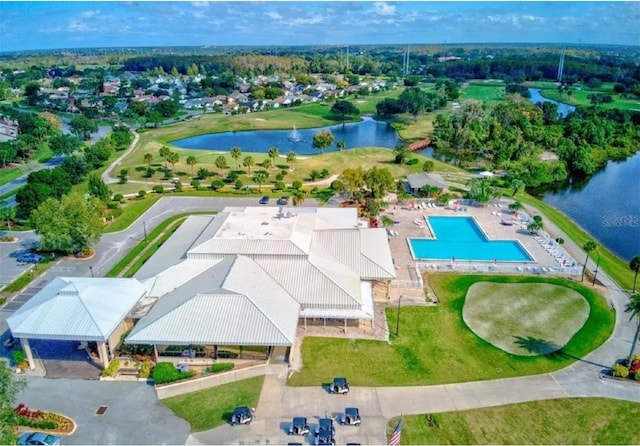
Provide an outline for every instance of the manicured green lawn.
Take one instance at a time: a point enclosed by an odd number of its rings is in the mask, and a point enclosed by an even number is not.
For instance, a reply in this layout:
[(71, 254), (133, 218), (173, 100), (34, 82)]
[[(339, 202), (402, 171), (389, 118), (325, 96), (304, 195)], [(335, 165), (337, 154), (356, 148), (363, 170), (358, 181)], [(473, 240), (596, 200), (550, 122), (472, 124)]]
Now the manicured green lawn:
[(518, 355), (528, 356), (554, 352), (562, 348), (584, 324), (589, 315), (589, 304), (578, 292), (567, 287), (550, 284), (532, 283), (513, 283), (477, 282), (468, 289), (463, 310), (463, 319), (472, 331), (482, 338), (504, 351)]
[(19, 177), (23, 174), (23, 170), (18, 167), (12, 167), (10, 168), (6, 168), (0, 169), (0, 186), (8, 183)]
[[(402, 307), (400, 314), (400, 334), (391, 336), (391, 343), (376, 341), (305, 337), (301, 345), (303, 369), (290, 378), (289, 384), (299, 386), (320, 385), (335, 376), (347, 376), (354, 386), (428, 385), (494, 379), (543, 373), (563, 368), (602, 344), (612, 332), (615, 316), (605, 300), (590, 288), (556, 278), (439, 274), (426, 277), (441, 303), (438, 307)], [(572, 288), (586, 298), (591, 308), (588, 320), (564, 348), (554, 354), (539, 356), (518, 356), (506, 353), (475, 335), (465, 324), (461, 314), (467, 290), (472, 284), (485, 281), (504, 283), (548, 283)], [(386, 313), (391, 330), (395, 330), (397, 308), (387, 308)]]
[(240, 406), (256, 407), (258, 402), (264, 379), (264, 375), (199, 391), (160, 400), (178, 416), (184, 419), (190, 424), (192, 432), (197, 432), (211, 429), (228, 423), (234, 408)]
[(139, 200), (130, 201), (125, 205), (123, 207), (123, 214), (114, 220), (115, 221), (102, 232), (106, 233), (111, 233), (123, 230), (130, 226), (136, 219), (150, 208), (159, 200), (160, 196), (151, 196), (151, 197)]
[(506, 97), (505, 90), (505, 83), (483, 83), (478, 81), (467, 84), (464, 88), (461, 89), (461, 99), (462, 101), (471, 99), (489, 103), (501, 101)]
[(612, 96), (613, 102), (599, 105), (599, 107), (606, 108), (616, 108), (626, 110), (640, 110), (640, 100), (624, 98), (613, 92), (613, 83), (605, 83), (600, 87), (596, 89), (590, 89), (587, 85), (580, 83), (573, 84), (571, 88), (572, 93), (570, 97), (566, 92), (560, 93), (557, 89), (557, 84), (550, 82), (532, 82), (524, 84), (530, 87), (540, 89), (540, 93), (546, 98), (573, 105), (591, 106), (589, 96), (593, 94), (607, 94)]
[[(640, 404), (631, 402), (598, 398), (569, 398), (563, 399), (531, 402), (474, 410), (432, 414), (435, 427), (429, 427), (426, 415), (404, 416), (401, 438), (401, 444), (538, 444), (542, 445), (565, 444), (640, 444), (640, 431), (636, 422), (640, 416)], [(397, 424), (397, 419), (391, 419), (388, 425), (388, 438)]]

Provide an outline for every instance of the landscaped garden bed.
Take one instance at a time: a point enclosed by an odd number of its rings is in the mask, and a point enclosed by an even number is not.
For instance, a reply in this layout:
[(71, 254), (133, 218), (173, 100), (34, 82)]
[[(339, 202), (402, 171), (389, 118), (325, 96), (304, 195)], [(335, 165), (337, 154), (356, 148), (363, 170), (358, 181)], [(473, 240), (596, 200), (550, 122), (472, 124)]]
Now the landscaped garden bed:
[(18, 430), (22, 431), (31, 430), (36, 430), (59, 435), (70, 435), (76, 430), (76, 424), (72, 419), (60, 414), (52, 412), (37, 410), (32, 410), (21, 402), (14, 410), (18, 418)]

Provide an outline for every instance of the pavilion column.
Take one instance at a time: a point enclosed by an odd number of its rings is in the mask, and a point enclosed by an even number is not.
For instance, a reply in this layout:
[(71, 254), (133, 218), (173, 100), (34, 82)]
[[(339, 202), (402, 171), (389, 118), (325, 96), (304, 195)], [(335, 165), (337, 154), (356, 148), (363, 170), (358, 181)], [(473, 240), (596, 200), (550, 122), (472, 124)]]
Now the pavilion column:
[(346, 335), (347, 331), (347, 320), (345, 317), (344, 322), (344, 332)]
[(98, 342), (97, 344), (99, 357), (103, 365), (103, 368), (107, 368), (109, 364), (109, 359), (106, 346), (106, 342)]
[(155, 344), (153, 344), (153, 348), (154, 358), (156, 365), (159, 361), (158, 360), (158, 354), (157, 345)]
[(33, 370), (35, 369), (35, 363), (33, 357), (32, 351), (29, 342), (30, 341), (26, 338), (20, 338), (20, 343), (21, 341), (22, 348), (26, 355), (27, 360), (29, 364), (30, 369)]

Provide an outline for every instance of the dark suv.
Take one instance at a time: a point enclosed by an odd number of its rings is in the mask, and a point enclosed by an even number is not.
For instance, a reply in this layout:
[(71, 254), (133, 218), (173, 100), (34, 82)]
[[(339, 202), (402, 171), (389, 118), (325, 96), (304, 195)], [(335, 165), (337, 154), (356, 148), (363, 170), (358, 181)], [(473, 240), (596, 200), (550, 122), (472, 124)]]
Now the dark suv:
[(288, 205), (289, 199), (289, 197), (287, 196), (283, 196), (279, 198), (277, 202), (278, 205)]

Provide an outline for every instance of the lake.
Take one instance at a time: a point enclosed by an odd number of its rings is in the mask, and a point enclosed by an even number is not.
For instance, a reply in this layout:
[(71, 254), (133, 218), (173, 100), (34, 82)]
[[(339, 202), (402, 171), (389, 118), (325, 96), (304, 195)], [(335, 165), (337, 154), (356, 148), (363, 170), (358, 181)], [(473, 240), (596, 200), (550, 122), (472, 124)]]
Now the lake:
[(528, 88), (531, 95), (529, 99), (532, 103), (536, 104), (542, 102), (546, 102), (556, 104), (558, 108), (558, 113), (562, 118), (566, 117), (570, 113), (577, 109), (573, 106), (543, 97), (540, 93), (540, 90), (532, 88)]
[(239, 146), (242, 152), (267, 153), (270, 147), (277, 147), (282, 155), (292, 151), (301, 155), (307, 155), (320, 154), (319, 150), (312, 147), (313, 135), (324, 128), (330, 130), (334, 137), (334, 145), (323, 152), (337, 151), (337, 141), (344, 140), (347, 149), (359, 147), (382, 147), (395, 149), (400, 140), (394, 128), (385, 122), (380, 122), (368, 117), (363, 117), (361, 122), (334, 125), (334, 126), (307, 129), (271, 130), (229, 132), (201, 135), (170, 142), (175, 146), (186, 149), (191, 149), (221, 151), (228, 151), (234, 146)]

